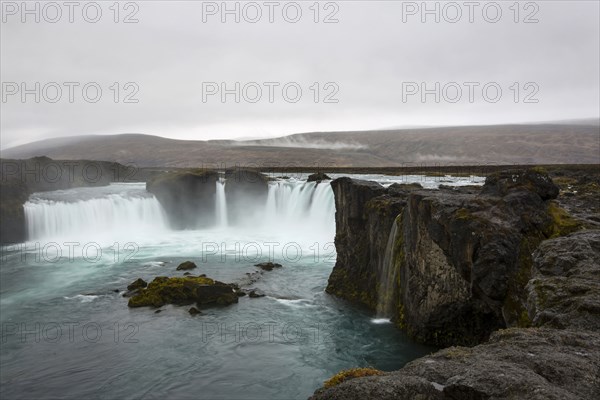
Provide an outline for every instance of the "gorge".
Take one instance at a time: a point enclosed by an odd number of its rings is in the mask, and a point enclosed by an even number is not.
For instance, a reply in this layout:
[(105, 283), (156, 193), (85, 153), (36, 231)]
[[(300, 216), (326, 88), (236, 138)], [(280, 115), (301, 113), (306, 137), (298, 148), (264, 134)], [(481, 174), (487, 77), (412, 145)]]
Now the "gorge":
[[(492, 171), (486, 177), (354, 174), (266, 174), (253, 170), (191, 170), (143, 171), (144, 183), (107, 179), (102, 185), (66, 184), (58, 190), (46, 191), (35, 182), (26, 182), (21, 221), (25, 241), (3, 247), (2, 290), (2, 325), (9, 328), (3, 348), (3, 378), (14, 382), (2, 389), (5, 396), (28, 387), (32, 394), (42, 394), (49, 385), (67, 381), (73, 366), (86, 367), (86, 385), (70, 384), (70, 395), (84, 396), (107, 380), (114, 383), (106, 392), (115, 397), (131, 397), (137, 390), (124, 382), (134, 379), (151, 387), (153, 395), (185, 397), (199, 388), (213, 398), (233, 398), (243, 394), (263, 398), (306, 398), (331, 375), (336, 382), (314, 393), (314, 399), (393, 398), (510, 398), (512, 392), (537, 398), (586, 398), (598, 395), (599, 266), (598, 174), (591, 169), (558, 167)], [(226, 282), (250, 296), (229, 299), (226, 304), (187, 310), (188, 299), (134, 300), (123, 298), (135, 282), (172, 283), (189, 287), (217, 282), (220, 294), (227, 294)], [(136, 344), (109, 340), (102, 344), (87, 340), (50, 342), (41, 329), (41, 342), (32, 346), (20, 322), (37, 320), (45, 327), (58, 323), (98, 324), (105, 334), (116, 323), (134, 333)], [(75, 242), (102, 250), (95, 262), (76, 252), (74, 259), (67, 251), (48, 262), (38, 250), (51, 243), (62, 244)], [(94, 368), (92, 359), (113, 354), (116, 345), (125, 358), (115, 374)], [(31, 368), (31, 358), (58, 351), (64, 367), (42, 362)], [(177, 377), (144, 373), (156, 363), (169, 363)], [(282, 267), (265, 269), (256, 265), (265, 261), (281, 263)], [(376, 368), (354, 372), (335, 372), (354, 367)], [(166, 330), (176, 351), (164, 343)], [(190, 260), (196, 268), (179, 268)], [(81, 359), (81, 348), (93, 358)], [(19, 372), (27, 366), (31, 369), (23, 378)], [(3, 209), (2, 226), (10, 209)], [(205, 381), (194, 380), (199, 372)]]

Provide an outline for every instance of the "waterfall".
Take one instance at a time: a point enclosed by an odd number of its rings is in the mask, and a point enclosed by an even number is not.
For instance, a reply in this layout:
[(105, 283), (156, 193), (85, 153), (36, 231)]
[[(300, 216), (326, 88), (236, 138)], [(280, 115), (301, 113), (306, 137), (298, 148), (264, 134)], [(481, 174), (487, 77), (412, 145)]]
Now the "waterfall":
[[(86, 240), (109, 240), (117, 236), (127, 241), (148, 238), (159, 239), (162, 234), (170, 231), (168, 219), (159, 201), (151, 194), (146, 192), (144, 183), (130, 184), (114, 184), (104, 187), (80, 188), (33, 194), (25, 205), (28, 240), (58, 240), (63, 239)], [(307, 182), (293, 179), (269, 182), (267, 197), (264, 205), (243, 211), (256, 217), (249, 226), (237, 226), (228, 220), (225, 180), (221, 179), (216, 183), (215, 212), (216, 229), (230, 230), (231, 235), (245, 228), (284, 240), (306, 239), (315, 242), (331, 242), (335, 234), (335, 208), (333, 191), (328, 183)]]
[(378, 291), (377, 316), (380, 318), (389, 318), (393, 315), (394, 301), (394, 293), (397, 270), (395, 266), (394, 253), (395, 244), (398, 229), (396, 221), (394, 221), (391, 228), (387, 243), (383, 261), (380, 266), (378, 277), (379, 282)]
[[(125, 240), (142, 235), (147, 236), (168, 230), (167, 218), (160, 204), (155, 198), (136, 187), (124, 185), (110, 185), (119, 190), (115, 193), (103, 193), (106, 188), (86, 188), (34, 194), (24, 205), (28, 240), (58, 239), (93, 240), (109, 239), (113, 237), (121, 237)], [(89, 197), (95, 191), (99, 192), (97, 197)]]
[(335, 232), (335, 207), (333, 191), (328, 183), (323, 183), (296, 181), (279, 181), (270, 183), (265, 210), (264, 229), (279, 230), (283, 229), (292, 231), (296, 234), (307, 236), (322, 233), (324, 237), (334, 238)]
[(216, 205), (215, 209), (216, 211), (216, 219), (218, 227), (225, 227), (228, 225), (227, 212), (227, 207), (225, 191), (225, 184), (224, 180), (219, 179), (216, 183)]

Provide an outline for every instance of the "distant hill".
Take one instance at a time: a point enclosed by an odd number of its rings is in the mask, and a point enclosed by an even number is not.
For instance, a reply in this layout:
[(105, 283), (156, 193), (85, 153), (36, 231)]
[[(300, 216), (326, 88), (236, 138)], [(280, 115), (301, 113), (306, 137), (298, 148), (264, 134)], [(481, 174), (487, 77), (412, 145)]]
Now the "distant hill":
[(141, 167), (165, 166), (174, 167), (191, 167), (215, 165), (300, 166), (374, 167), (399, 166), (414, 164), (431, 165), (504, 164), (567, 164), (600, 163), (600, 129), (597, 123), (586, 123), (568, 122), (560, 123), (401, 129), (349, 132), (321, 132), (297, 134), (279, 138), (245, 141), (222, 140), (204, 141), (178, 140), (139, 134), (105, 135), (50, 139), (27, 144), (3, 150), (1, 156), (5, 158), (28, 158), (38, 156), (47, 156), (54, 159), (86, 159), (133, 163)]

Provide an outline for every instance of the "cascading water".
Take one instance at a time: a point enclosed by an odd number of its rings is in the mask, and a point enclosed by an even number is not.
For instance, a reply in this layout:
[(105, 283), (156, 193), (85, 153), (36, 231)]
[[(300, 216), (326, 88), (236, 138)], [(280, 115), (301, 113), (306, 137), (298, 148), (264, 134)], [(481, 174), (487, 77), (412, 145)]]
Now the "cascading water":
[(225, 191), (225, 181), (220, 179), (216, 183), (216, 205), (215, 209), (216, 211), (216, 219), (218, 227), (226, 227), (228, 224), (227, 211), (227, 207)]
[(158, 200), (153, 196), (145, 192), (141, 184), (116, 184), (102, 188), (84, 188), (34, 194), (24, 205), (28, 236), (28, 240), (56, 240), (61, 239), (88, 240), (101, 240), (105, 238), (109, 239), (117, 236), (128, 237), (152, 234), (159, 232), (166, 231), (168, 226), (166, 216)]
[(377, 314), (378, 318), (388, 318), (392, 316), (394, 304), (394, 298), (393, 294), (395, 286), (397, 271), (395, 264), (394, 255), (395, 242), (397, 237), (398, 230), (397, 223), (393, 222), (386, 247), (384, 258), (379, 270), (379, 280), (378, 293)]
[(323, 183), (295, 181), (279, 181), (270, 183), (266, 205), (263, 227), (270, 230), (288, 230), (296, 235), (303, 236), (319, 234), (332, 239), (335, 234), (335, 207), (332, 188), (328, 183)]
[[(151, 194), (146, 192), (143, 184), (114, 184), (107, 187), (81, 188), (34, 194), (25, 205), (25, 211), (29, 240), (54, 239), (96, 240), (107, 239), (120, 234), (125, 238), (135, 240), (146, 238), (155, 238), (170, 231), (167, 217), (159, 201)], [(255, 222), (249, 226), (237, 226), (228, 221), (225, 179), (220, 179), (216, 184), (215, 208), (217, 229), (230, 232), (229, 236), (248, 228), (271, 237), (286, 239), (294, 240), (311, 239), (329, 242), (334, 238), (335, 233), (333, 192), (329, 184), (294, 180), (269, 182), (268, 193), (264, 205), (249, 211), (255, 215)]]

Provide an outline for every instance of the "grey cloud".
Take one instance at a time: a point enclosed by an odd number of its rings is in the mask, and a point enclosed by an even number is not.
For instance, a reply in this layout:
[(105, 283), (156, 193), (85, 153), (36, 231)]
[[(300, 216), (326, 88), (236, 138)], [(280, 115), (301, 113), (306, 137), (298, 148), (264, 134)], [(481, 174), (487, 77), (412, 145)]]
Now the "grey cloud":
[[(186, 139), (221, 139), (245, 137), (276, 137), (296, 132), (371, 129), (412, 125), (440, 125), (498, 123), (599, 117), (599, 6), (597, 2), (539, 2), (538, 24), (514, 23), (506, 2), (501, 3), (505, 13), (499, 23), (486, 23), (477, 12), (475, 23), (421, 23), (417, 15), (402, 23), (402, 2), (339, 1), (338, 24), (313, 24), (308, 2), (301, 3), (304, 13), (300, 23), (290, 24), (277, 17), (275, 23), (222, 23), (215, 17), (202, 24), (202, 2), (138, 2), (138, 24), (114, 24), (107, 9), (109, 3), (101, 3), (106, 14), (96, 25), (77, 19), (75, 23), (21, 23), (10, 15), (2, 26), (2, 82), (98, 82), (104, 90), (101, 101), (91, 104), (78, 99), (73, 104), (63, 101), (54, 104), (13, 101), (2, 102), (1, 147), (57, 136), (134, 132)], [(475, 102), (419, 101), (416, 96), (403, 103), (402, 82), (427, 82), (430, 86), (437, 82), (499, 82), (504, 93), (499, 103), (488, 103), (479, 98)], [(298, 82), (304, 93), (298, 103), (285, 102), (279, 91), (273, 103), (262, 100), (254, 104), (245, 101), (221, 103), (216, 95), (202, 102), (202, 82), (229, 83)], [(113, 103), (109, 87), (114, 82), (135, 82), (139, 87), (138, 104)], [(513, 102), (510, 85), (520, 82), (520, 97), (526, 94), (522, 85), (531, 81), (539, 84), (538, 103)], [(338, 103), (323, 103), (324, 83), (334, 82), (339, 86)], [(320, 82), (320, 101), (315, 104), (310, 86)]]

